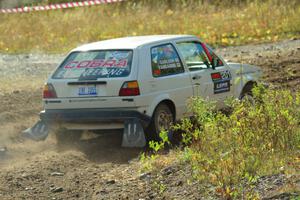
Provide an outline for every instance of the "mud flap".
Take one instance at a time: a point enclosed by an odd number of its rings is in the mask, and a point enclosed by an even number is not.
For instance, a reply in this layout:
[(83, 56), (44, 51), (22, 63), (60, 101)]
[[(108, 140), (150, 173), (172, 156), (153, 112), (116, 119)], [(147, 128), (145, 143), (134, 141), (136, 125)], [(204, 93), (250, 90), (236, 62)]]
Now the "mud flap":
[(22, 134), (23, 137), (31, 139), (37, 141), (42, 141), (46, 139), (49, 133), (49, 128), (47, 124), (42, 121), (38, 121), (34, 126), (23, 131)]
[(143, 127), (138, 119), (133, 119), (125, 122), (125, 126), (123, 134), (122, 145), (122, 147), (143, 147), (146, 145), (146, 141)]

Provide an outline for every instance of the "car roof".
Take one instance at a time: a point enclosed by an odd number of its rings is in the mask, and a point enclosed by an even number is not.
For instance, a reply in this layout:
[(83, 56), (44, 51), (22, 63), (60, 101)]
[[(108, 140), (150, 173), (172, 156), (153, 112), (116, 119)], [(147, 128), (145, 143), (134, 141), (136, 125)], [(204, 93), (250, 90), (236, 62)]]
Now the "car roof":
[(176, 40), (181, 39), (198, 39), (194, 36), (190, 35), (151, 35), (147, 36), (141, 36), (127, 37), (112, 39), (91, 43), (80, 46), (74, 49), (73, 51), (86, 51), (93, 50), (112, 49), (133, 49), (146, 45), (153, 43), (159, 42)]

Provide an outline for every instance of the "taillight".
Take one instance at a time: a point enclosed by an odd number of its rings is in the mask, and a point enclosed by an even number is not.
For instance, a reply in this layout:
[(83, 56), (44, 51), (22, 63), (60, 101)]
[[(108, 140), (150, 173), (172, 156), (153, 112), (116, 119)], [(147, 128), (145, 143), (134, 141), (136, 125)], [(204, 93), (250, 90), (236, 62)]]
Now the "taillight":
[(57, 96), (54, 88), (52, 84), (46, 83), (48, 84), (45, 84), (43, 91), (43, 98), (47, 99), (50, 98), (57, 98)]
[(130, 82), (125, 82), (121, 88), (119, 92), (119, 96), (135, 96), (140, 95), (140, 93), (139, 86), (137, 81), (128, 81)]

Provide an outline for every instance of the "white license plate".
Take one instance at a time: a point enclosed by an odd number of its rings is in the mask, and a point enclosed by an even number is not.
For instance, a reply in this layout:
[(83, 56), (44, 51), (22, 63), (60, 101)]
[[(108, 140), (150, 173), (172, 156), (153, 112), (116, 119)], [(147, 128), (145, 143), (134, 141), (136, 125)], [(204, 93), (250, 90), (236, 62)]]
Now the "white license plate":
[(97, 90), (96, 86), (82, 86), (78, 88), (78, 95), (83, 96), (93, 96), (97, 95)]

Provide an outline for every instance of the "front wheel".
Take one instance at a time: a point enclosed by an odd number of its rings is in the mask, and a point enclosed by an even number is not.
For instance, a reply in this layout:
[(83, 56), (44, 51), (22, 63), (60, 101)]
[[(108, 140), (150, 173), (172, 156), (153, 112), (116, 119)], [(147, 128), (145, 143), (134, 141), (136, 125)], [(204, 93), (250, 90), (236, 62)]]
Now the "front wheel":
[(153, 140), (155, 141), (159, 141), (160, 139), (159, 133), (163, 130), (169, 130), (175, 118), (173, 113), (169, 107), (166, 104), (162, 103), (163, 104), (159, 104), (155, 110), (150, 124), (146, 132), (147, 134), (147, 140), (149, 141)]
[(250, 105), (255, 105), (255, 100), (252, 94), (247, 93), (245, 94), (241, 97), (241, 101), (246, 103), (250, 103)]
[(252, 93), (253, 88), (257, 86), (257, 84), (255, 83), (247, 83), (243, 89), (243, 91), (241, 95), (240, 100), (243, 102), (247, 102), (253, 105), (255, 104), (255, 99), (253, 95), (253, 91)]
[(253, 96), (252, 89), (253, 89), (253, 85), (249, 85), (247, 88), (247, 85), (242, 95), (241, 96), (240, 100), (243, 102), (248, 103), (250, 103), (250, 105), (255, 105), (255, 100)]

